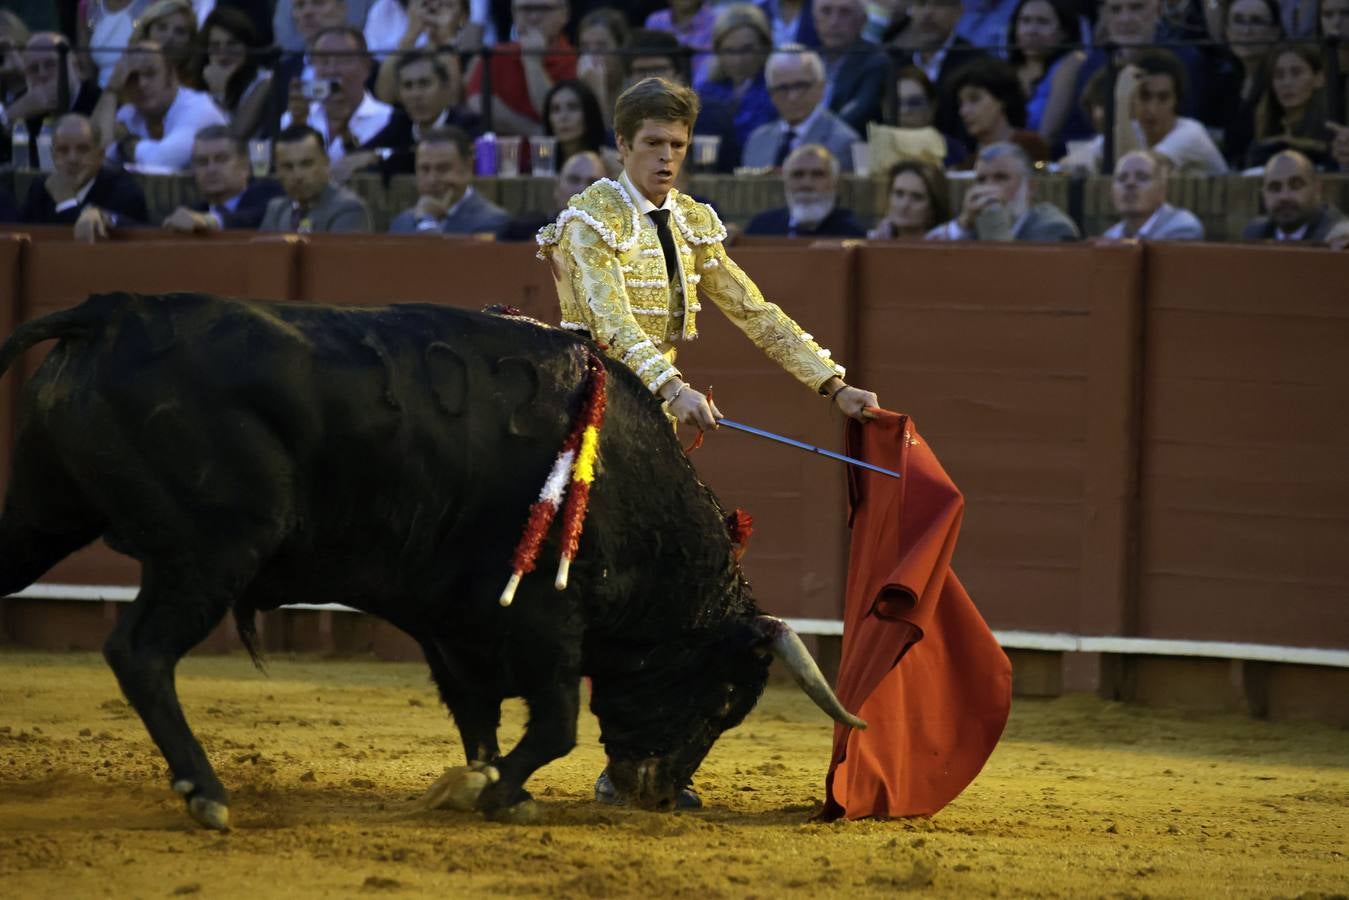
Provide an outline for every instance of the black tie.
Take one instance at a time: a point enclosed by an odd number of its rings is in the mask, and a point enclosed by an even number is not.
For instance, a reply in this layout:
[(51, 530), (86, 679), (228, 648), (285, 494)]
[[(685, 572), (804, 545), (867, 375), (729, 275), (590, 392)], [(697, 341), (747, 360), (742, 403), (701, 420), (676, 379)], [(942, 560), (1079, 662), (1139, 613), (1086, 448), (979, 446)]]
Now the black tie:
[(795, 130), (788, 129), (783, 135), (777, 150), (774, 165), (777, 168), (781, 168), (792, 149), (792, 145), (796, 136)]
[(656, 209), (648, 213), (655, 224), (662, 249), (669, 278), (672, 282), (676, 280), (679, 272), (677, 254), (669, 222), (670, 211), (666, 209)]

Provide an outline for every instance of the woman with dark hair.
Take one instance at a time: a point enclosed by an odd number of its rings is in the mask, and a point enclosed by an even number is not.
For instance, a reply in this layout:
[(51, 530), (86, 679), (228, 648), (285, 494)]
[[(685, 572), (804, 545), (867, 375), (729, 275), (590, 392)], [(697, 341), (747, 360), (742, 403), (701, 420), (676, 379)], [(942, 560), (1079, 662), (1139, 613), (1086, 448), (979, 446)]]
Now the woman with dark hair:
[(1026, 97), (1015, 71), (1008, 63), (995, 59), (985, 58), (973, 61), (957, 72), (952, 81), (962, 123), (972, 142), (970, 160), (975, 159), (982, 148), (996, 143), (1010, 142), (1019, 145), (1033, 162), (1049, 159), (1049, 146), (1039, 134), (1025, 129), (1026, 119)]
[(1222, 45), (1210, 51), (1213, 55), (1211, 96), (1214, 106), (1212, 123), (1219, 127), (1224, 154), (1232, 165), (1239, 166), (1245, 157), (1254, 135), (1256, 108), (1268, 85), (1268, 75), (1265, 64), (1270, 48), (1282, 38), (1280, 0), (1227, 0), (1222, 11)]
[(889, 171), (890, 197), (886, 214), (866, 236), (870, 239), (890, 240), (899, 239), (923, 239), (928, 231), (951, 218), (949, 186), (944, 172), (937, 166), (925, 160), (909, 158), (898, 161)]
[(251, 19), (238, 9), (219, 5), (207, 16), (199, 35), (199, 53), (206, 61), (202, 71), (203, 82), (216, 103), (230, 118), (230, 130), (237, 138), (247, 138), (258, 130), (266, 107), (271, 85), (271, 71), (264, 67), (263, 48)]
[(597, 97), (606, 128), (612, 129), (612, 113), (617, 97), (622, 90), (624, 81), (624, 64), (618, 52), (626, 46), (630, 30), (627, 18), (619, 9), (602, 7), (585, 14), (578, 26), (578, 46), (577, 79), (587, 84)]
[(1291, 44), (1277, 47), (1268, 55), (1269, 85), (1256, 108), (1255, 123), (1255, 140), (1248, 150), (1245, 163), (1249, 167), (1262, 166), (1274, 154), (1287, 149), (1297, 149), (1319, 166), (1329, 163), (1332, 134), (1326, 125), (1327, 115), (1323, 63), (1319, 49), (1305, 44)]
[(544, 134), (557, 139), (557, 152), (556, 165), (560, 169), (569, 156), (579, 152), (592, 151), (600, 154), (611, 169), (617, 167), (617, 155), (603, 122), (598, 101), (593, 91), (581, 81), (572, 79), (557, 82), (547, 93), (543, 106), (543, 118)]
[[(936, 87), (923, 70), (913, 65), (905, 65), (896, 72), (895, 111), (889, 120), (902, 129), (934, 128), (939, 96)], [(967, 157), (963, 141), (946, 134), (940, 134), (946, 145), (944, 164), (949, 167), (957, 166)]]
[[(1056, 145), (1074, 110), (1077, 75), (1086, 59), (1086, 54), (1075, 46), (1080, 32), (1080, 24), (1076, 4), (1069, 0), (1020, 0), (1012, 14), (1009, 59), (1028, 98), (1026, 128), (1037, 132), (1049, 145)], [(1079, 133), (1071, 133), (1069, 137), (1079, 137)], [(1086, 130), (1080, 126), (1074, 132)]]

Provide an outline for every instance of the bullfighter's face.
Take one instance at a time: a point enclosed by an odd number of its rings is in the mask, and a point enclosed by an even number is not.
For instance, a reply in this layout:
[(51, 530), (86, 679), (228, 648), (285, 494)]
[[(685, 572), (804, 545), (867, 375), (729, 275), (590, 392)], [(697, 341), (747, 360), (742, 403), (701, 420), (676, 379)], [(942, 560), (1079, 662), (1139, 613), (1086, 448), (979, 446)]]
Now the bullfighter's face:
[(683, 121), (647, 119), (643, 121), (630, 142), (619, 136), (616, 140), (625, 171), (635, 187), (651, 202), (658, 207), (663, 204), (668, 193), (674, 186), (689, 146), (689, 125)]

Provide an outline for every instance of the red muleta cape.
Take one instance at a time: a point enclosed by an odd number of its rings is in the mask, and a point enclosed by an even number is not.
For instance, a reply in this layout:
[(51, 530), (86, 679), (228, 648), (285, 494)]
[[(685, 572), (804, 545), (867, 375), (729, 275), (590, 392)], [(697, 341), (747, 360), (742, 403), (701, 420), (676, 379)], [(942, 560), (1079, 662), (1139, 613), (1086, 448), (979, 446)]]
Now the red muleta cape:
[(865, 426), (850, 421), (845, 442), (849, 453), (902, 474), (899, 480), (851, 466), (849, 476), (852, 535), (841, 660), (836, 693), (845, 706), (869, 722), (865, 732), (837, 724), (822, 819), (932, 815), (956, 797), (976, 777), (1001, 736), (1011, 705), (1011, 665), (950, 567), (963, 514), (963, 498), (907, 416), (887, 412)]

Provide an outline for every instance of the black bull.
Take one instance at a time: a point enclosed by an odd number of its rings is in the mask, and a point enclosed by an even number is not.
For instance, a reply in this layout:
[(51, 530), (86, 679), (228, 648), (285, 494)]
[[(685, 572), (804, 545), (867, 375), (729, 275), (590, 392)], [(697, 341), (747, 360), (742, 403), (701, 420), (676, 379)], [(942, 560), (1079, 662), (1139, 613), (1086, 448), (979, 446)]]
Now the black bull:
[[(0, 597), (24, 589), (64, 557), (99, 537), (141, 563), (140, 594), (105, 643), (105, 658), (170, 766), (172, 784), (206, 826), (228, 827), (227, 795), (184, 718), (174, 687), (175, 664), (232, 610), (251, 652), (255, 612), (299, 601), (339, 602), (382, 617), (418, 640), (478, 777), (463, 802), (491, 814), (507, 814), (529, 798), (522, 785), (536, 769), (574, 747), (581, 675), (588, 675), (613, 782), (621, 796), (642, 806), (668, 806), (722, 732), (743, 720), (762, 692), (772, 651), (788, 662), (809, 693), (834, 717), (849, 720), (790, 629), (759, 613), (735, 558), (721, 507), (684, 458), (657, 402), (626, 367), (608, 362), (608, 414), (586, 528), (567, 590), (554, 589), (555, 537), (542, 548), (540, 572), (526, 576), (510, 609), (497, 603), (524, 520), (581, 403), (588, 343), (527, 321), (424, 305), (347, 309), (229, 300), (191, 294), (152, 296), (110, 294), (21, 326), (0, 349), (0, 372), (41, 340), (60, 339), (24, 389), (0, 537)], [(529, 725), (518, 744), (503, 756), (496, 740), (500, 703), (516, 695), (529, 704)]]

